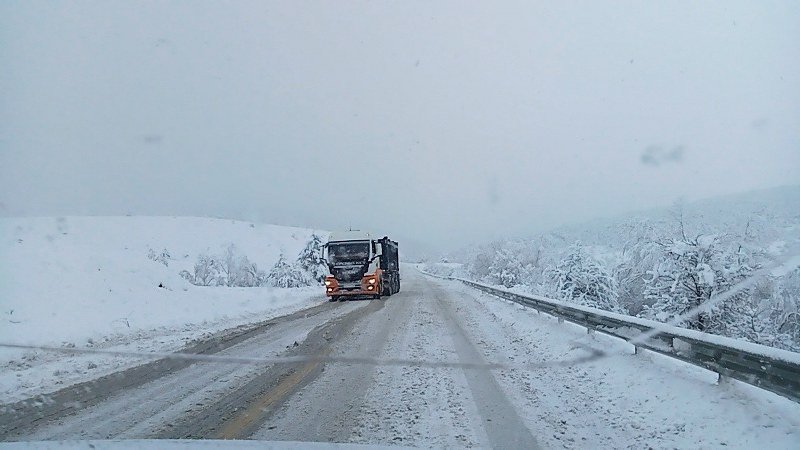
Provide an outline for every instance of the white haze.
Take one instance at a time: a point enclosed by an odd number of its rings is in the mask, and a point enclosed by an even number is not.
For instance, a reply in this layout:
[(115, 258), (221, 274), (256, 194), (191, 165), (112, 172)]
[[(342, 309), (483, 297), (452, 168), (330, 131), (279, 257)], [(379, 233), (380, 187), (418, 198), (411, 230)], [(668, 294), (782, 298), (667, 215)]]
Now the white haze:
[(355, 226), (393, 234), (420, 248), (443, 248), (504, 235), (524, 235), (564, 223), (668, 204), (681, 197), (691, 199), (799, 182), (800, 178), (800, 11), (799, 2), (320, 2), (210, 2), (4, 1), (0, 9), (0, 216), (109, 214), (217, 216), (325, 229)]

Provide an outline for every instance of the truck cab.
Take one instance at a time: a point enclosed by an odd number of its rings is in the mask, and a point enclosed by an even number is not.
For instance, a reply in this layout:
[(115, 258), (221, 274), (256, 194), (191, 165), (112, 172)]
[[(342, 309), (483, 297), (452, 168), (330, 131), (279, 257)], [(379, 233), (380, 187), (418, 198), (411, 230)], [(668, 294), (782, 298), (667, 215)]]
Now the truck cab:
[(333, 301), (353, 296), (368, 296), (375, 298), (391, 295), (399, 291), (399, 263), (397, 242), (385, 237), (375, 240), (369, 232), (357, 231), (332, 233), (323, 250), (330, 274), (325, 278), (326, 295)]

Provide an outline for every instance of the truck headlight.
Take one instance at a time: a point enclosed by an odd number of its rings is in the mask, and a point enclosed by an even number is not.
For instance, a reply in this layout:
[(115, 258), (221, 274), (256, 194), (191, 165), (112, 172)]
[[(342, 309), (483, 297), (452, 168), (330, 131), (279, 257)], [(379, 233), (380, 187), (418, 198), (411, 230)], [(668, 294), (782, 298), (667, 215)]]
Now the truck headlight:
[(374, 284), (378, 281), (374, 278), (370, 278), (368, 281), (369, 284)]
[(328, 280), (325, 280), (324, 282), (325, 286), (330, 286), (332, 285), (332, 281)]

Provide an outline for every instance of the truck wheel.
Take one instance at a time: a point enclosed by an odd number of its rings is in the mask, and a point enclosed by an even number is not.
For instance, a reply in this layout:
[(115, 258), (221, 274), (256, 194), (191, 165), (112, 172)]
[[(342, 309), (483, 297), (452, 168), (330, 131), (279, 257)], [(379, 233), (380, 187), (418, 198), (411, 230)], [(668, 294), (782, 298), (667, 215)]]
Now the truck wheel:
[(329, 298), (329, 302), (335, 302), (339, 300), (338, 296), (332, 296)]

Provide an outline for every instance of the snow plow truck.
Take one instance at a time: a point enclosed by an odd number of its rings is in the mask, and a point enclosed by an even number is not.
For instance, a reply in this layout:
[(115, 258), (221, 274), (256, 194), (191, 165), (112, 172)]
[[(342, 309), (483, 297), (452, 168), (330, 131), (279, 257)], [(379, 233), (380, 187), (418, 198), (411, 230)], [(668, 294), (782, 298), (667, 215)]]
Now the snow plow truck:
[(377, 299), (383, 296), (389, 296), (400, 291), (398, 243), (386, 237), (374, 240), (370, 233), (359, 231), (333, 232), (324, 248), (324, 257), (328, 265), (329, 273), (324, 282), (327, 295), (331, 301), (342, 300), (347, 297), (366, 296)]

